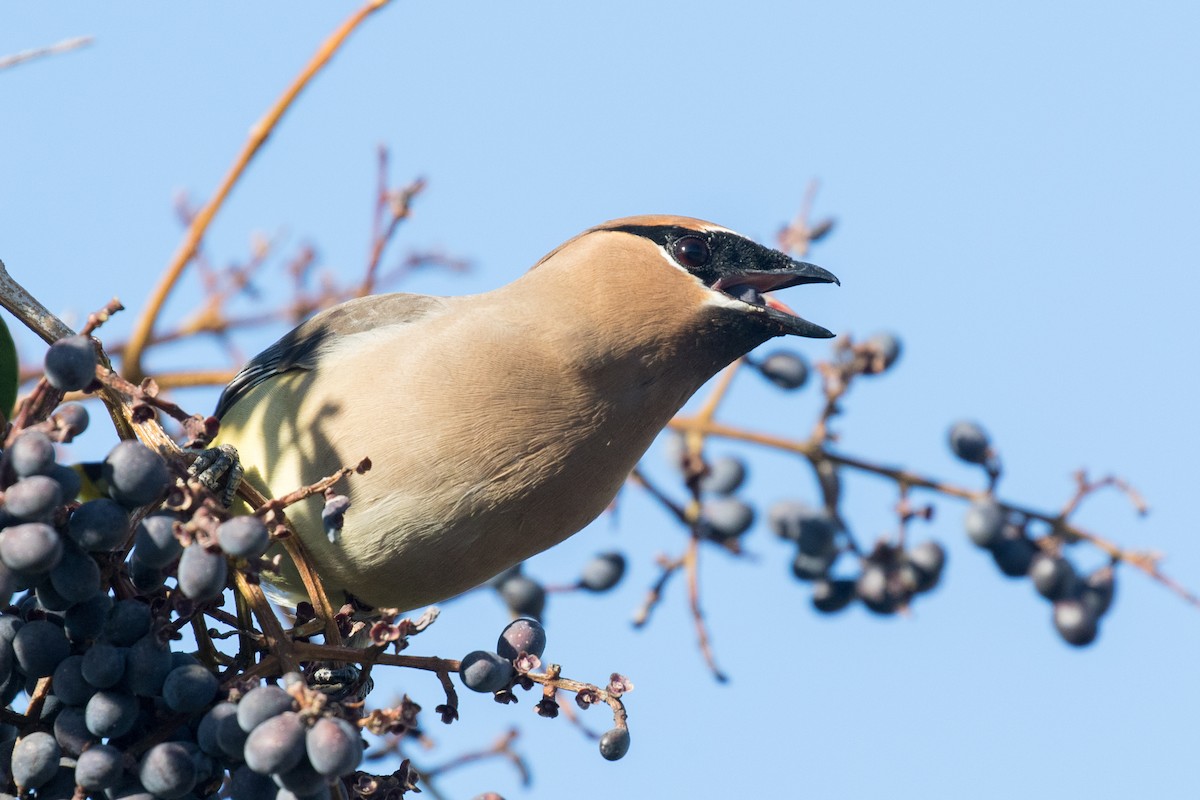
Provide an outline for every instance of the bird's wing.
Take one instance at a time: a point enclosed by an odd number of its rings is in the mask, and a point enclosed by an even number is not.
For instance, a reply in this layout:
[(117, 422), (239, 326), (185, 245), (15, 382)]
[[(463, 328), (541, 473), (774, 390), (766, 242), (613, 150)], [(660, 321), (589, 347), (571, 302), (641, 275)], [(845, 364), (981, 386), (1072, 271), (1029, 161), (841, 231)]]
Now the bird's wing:
[(447, 305), (445, 298), (411, 294), (397, 293), (353, 299), (326, 310), (301, 324), (249, 361), (225, 388), (218, 402), (214, 415), (220, 419), (253, 388), (278, 375), (291, 371), (306, 371), (314, 369), (324, 354), (345, 337), (393, 326), (410, 324), (439, 311)]

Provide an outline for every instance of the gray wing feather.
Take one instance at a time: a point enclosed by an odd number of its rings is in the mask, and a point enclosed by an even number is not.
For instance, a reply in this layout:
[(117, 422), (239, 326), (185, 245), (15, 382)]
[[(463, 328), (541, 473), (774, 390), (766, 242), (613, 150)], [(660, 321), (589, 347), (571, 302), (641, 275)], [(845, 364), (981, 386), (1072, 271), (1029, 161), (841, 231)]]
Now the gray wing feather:
[(399, 293), (354, 299), (325, 310), (301, 324), (249, 361), (225, 388), (218, 402), (214, 415), (219, 419), (252, 389), (277, 375), (296, 370), (305, 371), (315, 369), (324, 354), (339, 338), (387, 326), (412, 323), (444, 307), (445, 298)]

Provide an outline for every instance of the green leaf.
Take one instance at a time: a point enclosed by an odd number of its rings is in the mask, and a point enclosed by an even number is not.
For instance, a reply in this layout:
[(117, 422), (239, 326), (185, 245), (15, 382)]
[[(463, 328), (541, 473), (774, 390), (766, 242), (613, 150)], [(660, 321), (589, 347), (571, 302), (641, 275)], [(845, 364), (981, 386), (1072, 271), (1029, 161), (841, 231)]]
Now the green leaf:
[(0, 411), (6, 419), (11, 419), (17, 397), (19, 369), (18, 358), (14, 342), (5, 321), (0, 317)]

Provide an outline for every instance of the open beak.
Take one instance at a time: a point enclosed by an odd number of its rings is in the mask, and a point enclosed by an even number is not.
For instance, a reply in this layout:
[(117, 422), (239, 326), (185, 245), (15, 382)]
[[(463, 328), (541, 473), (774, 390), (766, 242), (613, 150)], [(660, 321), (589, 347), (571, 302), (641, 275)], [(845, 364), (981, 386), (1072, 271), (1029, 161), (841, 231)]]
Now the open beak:
[(835, 335), (823, 327), (802, 318), (786, 305), (774, 298), (765, 296), (769, 292), (802, 284), (819, 283), (832, 283), (840, 285), (838, 278), (830, 272), (814, 264), (790, 260), (778, 253), (780, 263), (779, 267), (767, 270), (751, 270), (723, 275), (711, 287), (763, 311), (768, 317), (780, 325), (784, 333), (813, 338), (831, 338)]

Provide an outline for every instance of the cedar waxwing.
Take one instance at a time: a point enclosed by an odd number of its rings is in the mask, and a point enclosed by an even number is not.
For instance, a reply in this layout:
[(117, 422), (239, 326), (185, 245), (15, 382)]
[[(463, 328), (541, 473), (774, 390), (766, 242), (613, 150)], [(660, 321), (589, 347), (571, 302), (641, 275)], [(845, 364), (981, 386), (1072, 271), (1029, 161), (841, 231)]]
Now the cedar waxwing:
[[(342, 531), (331, 540), (321, 523), (322, 498), (309, 498), (286, 510), (336, 605), (346, 592), (373, 606), (408, 610), (454, 596), (576, 533), (604, 511), (654, 438), (699, 387), (729, 363), (776, 335), (831, 337), (830, 333), (762, 294), (803, 283), (838, 282), (834, 275), (713, 224), (685, 217), (647, 216), (621, 219), (592, 228), (553, 250), (520, 278), (488, 293), (455, 297), (394, 294), (356, 299), (318, 313), (249, 362), (224, 391), (215, 414), (221, 421), (218, 443), (236, 447), (247, 479), (267, 496), (292, 491), (369, 456), (374, 466), (342, 484), (351, 502)], [(287, 558), (271, 596), (289, 605), (306, 598)]]

